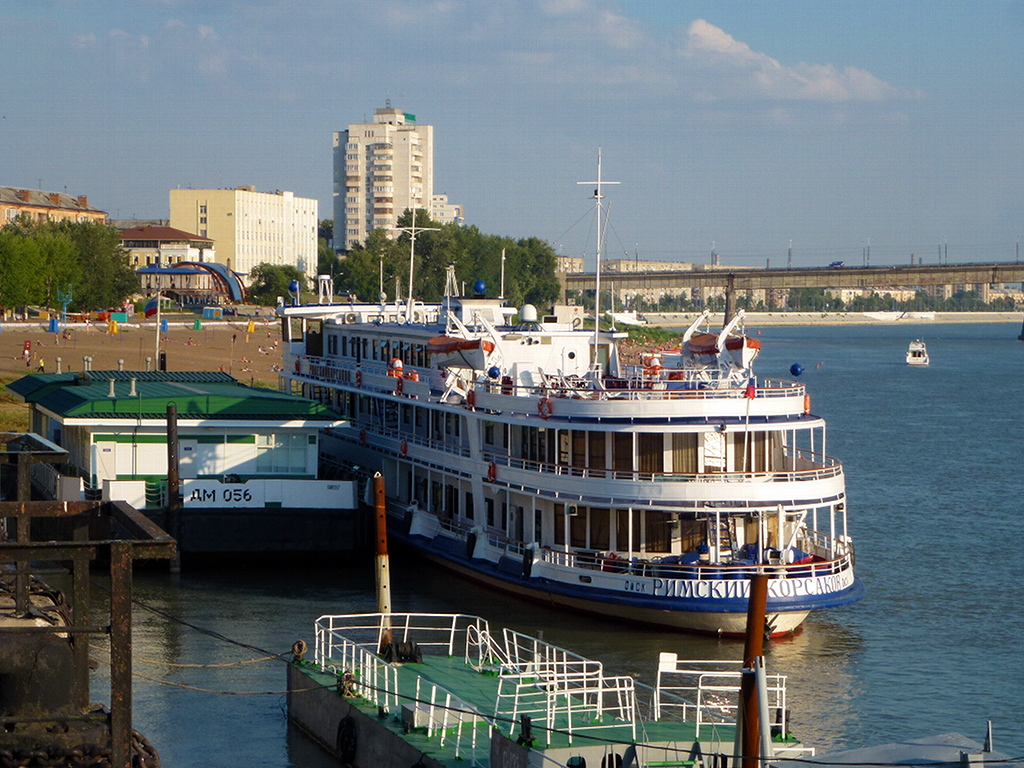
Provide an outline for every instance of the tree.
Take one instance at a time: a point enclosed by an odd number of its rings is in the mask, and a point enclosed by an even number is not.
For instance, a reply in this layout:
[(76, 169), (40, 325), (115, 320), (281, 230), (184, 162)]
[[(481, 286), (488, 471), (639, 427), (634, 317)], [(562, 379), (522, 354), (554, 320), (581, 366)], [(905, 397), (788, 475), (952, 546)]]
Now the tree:
[(306, 290), (306, 280), (304, 275), (295, 267), (291, 265), (275, 265), (267, 263), (263, 263), (254, 267), (250, 274), (250, 284), (248, 288), (249, 297), (254, 303), (266, 306), (275, 306), (279, 296), (287, 301), (287, 297), (292, 293), (290, 286), (293, 280), (299, 283), (300, 291)]
[[(122, 246), (120, 231), (110, 225), (94, 222), (72, 222), (64, 221), (52, 225), (57, 232), (65, 234), (72, 241), (79, 272), (72, 282), (74, 300), (72, 306), (79, 309), (106, 309), (119, 306), (129, 297), (139, 291), (138, 278), (130, 264), (128, 255)], [(63, 274), (73, 274), (74, 270), (54, 263), (55, 272)], [(54, 288), (61, 288), (61, 274), (56, 274)]]

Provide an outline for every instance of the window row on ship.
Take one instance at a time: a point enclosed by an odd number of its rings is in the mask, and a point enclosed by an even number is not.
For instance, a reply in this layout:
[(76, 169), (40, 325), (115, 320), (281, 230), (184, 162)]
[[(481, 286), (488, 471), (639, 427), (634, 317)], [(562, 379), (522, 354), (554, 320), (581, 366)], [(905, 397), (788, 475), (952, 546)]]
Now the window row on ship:
[[(714, 515), (712, 510), (684, 516), (674, 512), (543, 502), (509, 490), (487, 492), (481, 505), (476, 504), (467, 483), (437, 470), (404, 465), (400, 473), (399, 497), (437, 515), (444, 524), (465, 529), (476, 525), (500, 532), (513, 540), (550, 546), (599, 551), (630, 551), (651, 555), (681, 554), (694, 551), (707, 542)], [(728, 539), (737, 545), (758, 543), (765, 548), (776, 548), (787, 543), (790, 534), (788, 527), (782, 532), (770, 511), (763, 519), (751, 511), (745, 516), (724, 516), (720, 524), (728, 528)], [(846, 529), (843, 507), (822, 506), (809, 508), (808, 526), (815, 532), (820, 518), (833, 530), (830, 540)], [(825, 538), (815, 547), (813, 534), (800, 543), (824, 557), (831, 554)]]
[(328, 327), (325, 332), (322, 321), (307, 320), (305, 352), (312, 357), (323, 356), (344, 361), (350, 361), (358, 365), (364, 362), (377, 362), (388, 365), (394, 359), (402, 360), (403, 365), (428, 369), (431, 357), (423, 343), (390, 338), (384, 339), (376, 339), (364, 334), (356, 334), (334, 331)]
[(332, 408), (356, 427), (374, 434), (385, 434), (437, 450), (462, 455), (469, 454), (469, 428), (480, 428), (483, 451), (494, 458), (542, 471), (562, 473), (565, 469), (586, 470), (589, 475), (639, 472), (654, 475), (690, 475), (719, 472), (793, 472), (818, 469), (833, 464), (823, 456), (824, 427), (782, 430), (706, 429), (702, 431), (647, 432), (531, 426), (483, 419), (452, 408), (434, 407), (317, 385), (304, 385), (303, 394)]

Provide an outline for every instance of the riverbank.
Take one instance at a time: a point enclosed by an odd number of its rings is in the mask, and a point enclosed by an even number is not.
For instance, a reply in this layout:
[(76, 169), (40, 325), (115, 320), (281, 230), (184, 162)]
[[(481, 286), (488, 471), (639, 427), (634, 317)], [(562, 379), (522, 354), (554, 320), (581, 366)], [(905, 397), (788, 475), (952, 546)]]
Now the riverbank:
[[(106, 324), (69, 323), (66, 334), (58, 336), (48, 331), (46, 323), (3, 323), (0, 327), (0, 379), (8, 381), (29, 373), (38, 373), (41, 360), (45, 373), (56, 373), (58, 357), (63, 371), (81, 372), (85, 366), (84, 358), (90, 357), (92, 370), (144, 370), (157, 368), (157, 339), (155, 321), (119, 324), (117, 333), (109, 333)], [(276, 388), (281, 361), (279, 325), (265, 318), (256, 322), (252, 333), (247, 333), (249, 319), (241, 318), (237, 321), (202, 321), (200, 329), (196, 330), (194, 317), (170, 317), (167, 331), (160, 336), (159, 352), (166, 355), (168, 371), (225, 371), (244, 383)], [(31, 361), (26, 361), (24, 351), (26, 344), (31, 344)]]
[[(943, 323), (1014, 323), (1021, 325), (1024, 321), (1024, 312), (800, 312), (746, 312), (746, 323), (748, 327), (819, 325), (925, 325)], [(700, 314), (695, 312), (683, 313), (644, 313), (649, 325), (672, 329), (686, 327)], [(711, 326), (720, 328), (723, 321), (723, 313), (711, 313)]]

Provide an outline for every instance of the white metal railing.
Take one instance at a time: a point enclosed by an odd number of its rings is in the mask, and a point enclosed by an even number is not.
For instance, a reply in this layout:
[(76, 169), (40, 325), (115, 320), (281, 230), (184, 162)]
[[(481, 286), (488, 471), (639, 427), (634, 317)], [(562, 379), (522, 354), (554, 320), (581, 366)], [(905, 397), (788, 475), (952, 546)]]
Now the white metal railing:
[(564, 726), (570, 745), (574, 734), (582, 731), (619, 726), (627, 730), (631, 739), (636, 738), (636, 702), (634, 682), (630, 676), (605, 676), (602, 664), (524, 634), (505, 629), (503, 635), (506, 661), (502, 666), (495, 709), (496, 718), (508, 719), (510, 736), (521, 715), (528, 715), (549, 730)]
[[(654, 717), (660, 720), (668, 711), (681, 710), (682, 719), (693, 719), (696, 725), (696, 735), (699, 739), (701, 726), (714, 725), (735, 721), (742, 673), (742, 662), (738, 660), (680, 660), (675, 653), (663, 652), (660, 656), (654, 699)], [(788, 734), (786, 690), (786, 675), (766, 674), (769, 710), (775, 713), (782, 734)]]
[(414, 638), (420, 652), (449, 656), (468, 652), (472, 639), (487, 633), (487, 622), (477, 617), (458, 614), (374, 614), (322, 616), (316, 621), (315, 662), (323, 672), (331, 672), (337, 676), (350, 695), (361, 697), (383, 711), (393, 711), (404, 707), (403, 716), (411, 719), (411, 727), (425, 727), (428, 738), (438, 736), (441, 748), (451, 741), (457, 759), (468, 749), (474, 756), (478, 745), (478, 726), (493, 727), (493, 723), (469, 704), (442, 686), (417, 675), (414, 691), (399, 690), (398, 668), (382, 659), (377, 652), (388, 639), (395, 644), (408, 643)]

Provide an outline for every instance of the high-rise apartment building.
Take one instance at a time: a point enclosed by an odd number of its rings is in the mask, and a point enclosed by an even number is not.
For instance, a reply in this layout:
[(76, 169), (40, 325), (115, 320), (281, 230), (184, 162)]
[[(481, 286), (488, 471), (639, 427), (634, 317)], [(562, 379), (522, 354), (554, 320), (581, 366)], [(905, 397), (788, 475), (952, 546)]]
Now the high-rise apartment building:
[(349, 250), (353, 244), (362, 242), (372, 230), (393, 228), (404, 211), (414, 207), (431, 211), (433, 194), (433, 126), (417, 124), (415, 116), (393, 108), (389, 102), (386, 107), (375, 110), (374, 123), (350, 124), (348, 130), (333, 133), (334, 169), (334, 237), (336, 250)]
[(240, 274), (248, 274), (258, 264), (290, 265), (307, 274), (314, 274), (317, 268), (318, 200), (297, 197), (290, 191), (261, 193), (251, 186), (241, 186), (233, 189), (175, 189), (170, 191), (170, 226), (210, 238), (215, 242), (217, 262)]

